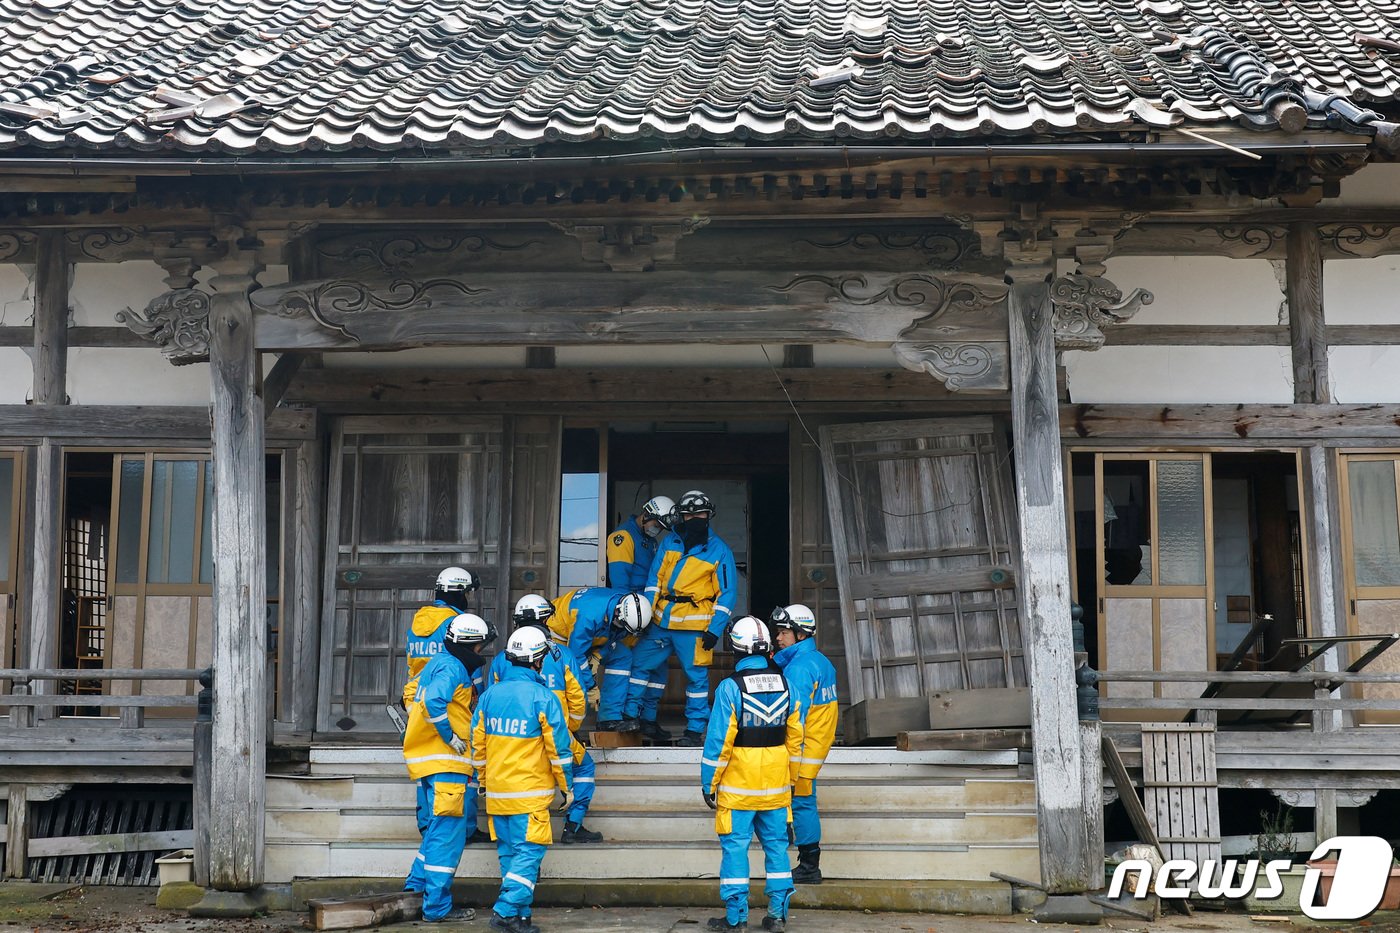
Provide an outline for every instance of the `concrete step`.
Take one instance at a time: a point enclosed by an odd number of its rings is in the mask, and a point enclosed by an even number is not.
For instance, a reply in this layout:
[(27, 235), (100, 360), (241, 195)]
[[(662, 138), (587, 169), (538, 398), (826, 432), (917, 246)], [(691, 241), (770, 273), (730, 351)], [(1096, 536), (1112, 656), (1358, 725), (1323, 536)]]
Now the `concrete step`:
[[(898, 813), (873, 811), (864, 813), (822, 814), (823, 840), (829, 844), (855, 843), (913, 845), (986, 843), (1034, 845), (1037, 839), (1035, 814), (965, 813)], [(267, 842), (333, 841), (338, 842), (398, 842), (418, 844), (414, 812), (409, 808), (374, 810), (269, 810), (266, 820)], [(652, 812), (591, 810), (585, 824), (611, 842), (645, 842), (657, 840), (704, 840), (714, 835), (714, 817), (702, 806), (693, 812), (660, 814)], [(562, 818), (554, 818), (556, 840), (562, 830)]]
[[(1012, 777), (931, 780), (920, 778), (881, 779), (872, 777), (827, 779), (824, 771), (818, 787), (822, 811), (834, 815), (843, 811), (905, 813), (913, 809), (925, 811), (1034, 812), (1035, 802), (1034, 782)], [(268, 776), (267, 783), (267, 806), (271, 809), (413, 808), (415, 799), (414, 786), (403, 773), (395, 776), (343, 777)], [(699, 801), (698, 768), (689, 775), (622, 779), (600, 773), (594, 807), (598, 810), (678, 812), (694, 811)]]
[[(831, 880), (852, 879), (986, 881), (993, 870), (1035, 881), (1039, 877), (1038, 854), (1035, 845), (831, 845), (823, 844), (822, 873)], [(719, 846), (712, 836), (700, 842), (666, 842), (611, 843), (586, 846), (551, 846), (543, 862), (542, 878), (595, 879), (642, 878), (718, 878)], [(411, 843), (293, 843), (269, 841), (266, 848), (266, 874), (268, 882), (287, 882), (299, 878), (367, 877), (396, 878), (405, 876), (418, 847)], [(457, 877), (499, 877), (499, 864), (493, 846), (468, 846), (458, 867)], [(763, 878), (763, 852), (755, 846), (750, 853), (750, 877)]]

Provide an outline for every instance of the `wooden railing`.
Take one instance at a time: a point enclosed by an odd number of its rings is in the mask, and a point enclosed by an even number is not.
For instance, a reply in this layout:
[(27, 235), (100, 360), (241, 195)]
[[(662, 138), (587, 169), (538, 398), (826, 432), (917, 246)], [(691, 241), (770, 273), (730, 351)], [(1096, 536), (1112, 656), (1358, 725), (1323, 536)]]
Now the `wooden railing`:
[[(1101, 697), (1099, 703), (1101, 710), (1137, 710), (1188, 713), (1197, 711), (1200, 721), (1214, 721), (1219, 711), (1278, 711), (1312, 715), (1314, 728), (1320, 731), (1333, 731), (1324, 721), (1334, 718), (1324, 714), (1337, 711), (1400, 712), (1400, 697), (1343, 697), (1335, 694), (1347, 684), (1400, 684), (1400, 673), (1382, 673), (1326, 671), (1156, 671), (1129, 670), (1096, 672), (1098, 683), (1198, 683), (1203, 689), (1191, 695), (1175, 697)], [(1258, 685), (1261, 696), (1220, 696), (1220, 691), (1206, 691), (1207, 685)], [(1292, 685), (1292, 696), (1269, 695), (1270, 690)]]
[[(144, 726), (145, 710), (152, 708), (195, 708), (199, 702), (196, 695), (123, 694), (77, 695), (35, 691), (30, 688), (37, 683), (56, 682), (72, 680), (99, 681), (197, 681), (204, 672), (200, 669), (0, 669), (0, 681), (10, 681), (10, 694), (0, 693), (0, 708), (8, 708), (10, 728), (33, 728), (41, 718), (36, 716), (37, 711), (79, 707), (117, 710), (120, 728), (140, 728)], [(77, 717), (65, 717), (64, 724), (72, 724)]]

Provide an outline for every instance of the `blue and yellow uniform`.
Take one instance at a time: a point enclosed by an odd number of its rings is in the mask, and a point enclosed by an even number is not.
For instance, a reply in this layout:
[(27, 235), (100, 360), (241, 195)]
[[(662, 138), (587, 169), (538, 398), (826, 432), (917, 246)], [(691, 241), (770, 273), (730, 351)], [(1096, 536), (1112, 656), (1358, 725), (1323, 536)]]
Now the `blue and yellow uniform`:
[(402, 746), (409, 776), (417, 782), (417, 814), (422, 843), (405, 883), (405, 890), (424, 892), (423, 915), (426, 920), (439, 919), (452, 909), (451, 884), (466, 841), (468, 828), (475, 825), (476, 806), (475, 793), (468, 793), (468, 779), (473, 770), (471, 759), (455, 751), (451, 744), (454, 737), (466, 742), (470, 737), (473, 693), (470, 674), (460, 660), (445, 651), (435, 654), (419, 671)]
[(815, 639), (808, 637), (778, 651), (774, 656), (797, 700), (802, 721), (804, 739), (798, 762), (798, 774), (792, 802), (794, 837), (798, 847), (819, 844), (821, 835), (815, 781), (834, 741), (838, 718), (836, 671), (830, 661), (817, 649)]
[[(565, 716), (566, 727), (571, 745), (572, 775), (575, 796), (567, 815), (568, 822), (582, 823), (594, 795), (596, 766), (588, 750), (571, 735), (581, 726), (586, 713), (586, 696), (579, 678), (579, 667), (572, 652), (565, 646), (553, 642), (542, 666), (541, 680), (555, 696)], [(503, 650), (492, 661), (487, 679), (488, 686), (486, 693), (504, 679), (506, 673), (516, 668), (506, 657)]]
[(649, 538), (641, 528), (636, 516), (632, 516), (608, 536), (606, 547), (609, 587), (641, 594), (650, 581), (649, 573), (657, 550), (657, 541)]
[(532, 669), (508, 663), (498, 679), (482, 696), (473, 717), (471, 752), (484, 789), (491, 836), (496, 840), (503, 881), (494, 910), (502, 919), (529, 915), (544, 849), (552, 840), (549, 808), (557, 791), (570, 792), (572, 787), (571, 737), (559, 701)]
[(402, 693), (403, 706), (407, 709), (413, 701), (417, 681), (424, 667), (430, 659), (443, 650), (443, 637), (449, 621), (462, 611), (438, 600), (420, 608), (414, 615), (406, 640), (406, 655), (408, 678)]
[(623, 589), (593, 587), (571, 590), (553, 601), (554, 613), (547, 622), (554, 640), (565, 644), (579, 663), (577, 675), (585, 694), (595, 688), (594, 676), (587, 658), (594, 652), (599, 656), (601, 672), (597, 718), (601, 723), (621, 719), (632, 669), (632, 655), (639, 636), (627, 634), (611, 624), (618, 603), (631, 592)]
[(704, 647), (701, 636), (707, 631), (721, 639), (730, 620), (737, 595), (737, 572), (731, 548), (713, 531), (703, 545), (687, 550), (680, 535), (668, 533), (653, 563), (645, 595), (653, 602), (653, 622), (634, 650), (626, 713), (629, 718), (655, 719), (654, 705), (649, 716), (644, 714), (645, 693), (657, 683), (664, 687), (666, 658), (674, 651), (687, 677), (685, 714), (689, 733), (704, 734), (710, 714), (708, 669), (713, 661), (713, 652)]
[(765, 888), (771, 916), (785, 919), (793, 889), (786, 832), (792, 785), (796, 781), (803, 736), (798, 702), (782, 675), (773, 670), (763, 656), (745, 656), (737, 662), (734, 675), (721, 682), (716, 691), (714, 714), (710, 721), (702, 754), (701, 785), (704, 792), (716, 795), (716, 831), (721, 841), (720, 893), (726, 904), (727, 921), (732, 925), (747, 922), (749, 893), (748, 847), (756, 831), (765, 854)]

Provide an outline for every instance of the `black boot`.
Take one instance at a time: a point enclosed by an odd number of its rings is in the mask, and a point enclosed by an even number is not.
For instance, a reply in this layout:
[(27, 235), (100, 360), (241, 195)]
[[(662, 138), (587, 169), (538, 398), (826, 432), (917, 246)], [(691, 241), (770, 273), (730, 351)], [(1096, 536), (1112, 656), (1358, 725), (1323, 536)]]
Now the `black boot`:
[(762, 922), (762, 928), (770, 933), (785, 933), (786, 929), (785, 922), (785, 918), (777, 917), (770, 914), (765, 916)]
[(639, 720), (639, 730), (645, 738), (649, 739), (655, 743), (665, 744), (671, 742), (673, 737), (669, 732), (661, 728), (655, 720)]
[(499, 931), (503, 933), (540, 933), (540, 928), (532, 924), (528, 918), (518, 917), (504, 918), (493, 912), (492, 917), (488, 925), (489, 929)]
[(566, 822), (561, 838), (561, 844), (598, 843), (604, 841), (601, 833), (588, 830), (581, 822)]
[(489, 843), (493, 843), (489, 833), (478, 828), (474, 828), (472, 832), (466, 840), (466, 845)]
[(600, 721), (596, 723), (596, 731), (603, 732), (630, 733), (638, 731), (640, 727), (638, 720), (632, 719), (623, 719), (619, 720)]
[(716, 917), (708, 919), (705, 929), (713, 931), (729, 931), (733, 933), (740, 931), (747, 933), (748, 925), (746, 921), (741, 921), (740, 923), (732, 925), (728, 923), (727, 917)]
[(798, 846), (799, 863), (792, 871), (792, 879), (795, 884), (821, 884), (823, 879), (819, 866), (821, 849), (818, 843)]
[(687, 729), (676, 744), (681, 747), (703, 747), (705, 743), (705, 734), (703, 733)]

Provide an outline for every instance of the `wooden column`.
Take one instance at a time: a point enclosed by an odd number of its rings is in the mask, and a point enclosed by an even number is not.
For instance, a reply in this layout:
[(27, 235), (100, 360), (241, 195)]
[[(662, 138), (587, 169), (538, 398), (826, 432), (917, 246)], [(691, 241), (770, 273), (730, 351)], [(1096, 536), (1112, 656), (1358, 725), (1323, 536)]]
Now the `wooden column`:
[(10, 878), (25, 878), (27, 863), (28, 827), (29, 818), (27, 790), (29, 785), (12, 782), (8, 786), (6, 834), (6, 852), (3, 876)]
[(209, 316), (212, 395), (213, 513), (213, 646), (214, 692), (209, 849), (209, 882), (216, 890), (237, 891), (257, 887), (263, 880), (266, 736), (267, 731), (264, 431), (264, 409), (259, 393), (259, 358), (254, 348), (252, 314), (248, 296), (260, 268), (252, 251), (237, 247), (240, 231), (228, 233), (228, 255), (215, 263)]
[[(61, 449), (54, 441), (45, 438), (36, 448), (33, 476), (33, 546), (29, 564), (27, 657), (30, 668), (50, 668), (58, 666), (57, 638), (61, 567)], [(58, 406), (67, 404), (66, 382), (69, 300), (69, 274), (63, 230), (43, 231), (37, 235), (34, 289), (33, 403), (37, 406)], [(34, 693), (50, 693), (57, 687), (53, 681), (36, 681), (32, 686)], [(39, 715), (48, 717), (50, 710)]]
[(291, 697), (284, 709), (295, 731), (309, 733), (315, 729), (318, 694), (321, 626), (321, 604), (322, 504), (325, 488), (323, 473), (323, 441), (319, 438), (301, 443), (295, 452), (294, 519), (288, 541), (294, 549), (294, 588), (290, 594), (290, 612), (285, 617), (291, 628), (291, 664), (293, 671), (289, 686)]
[[(1339, 495), (1330, 452), (1323, 446), (1308, 447), (1306, 460), (1303, 466), (1305, 479), (1302, 512), (1309, 558), (1307, 562), (1307, 587), (1310, 634), (1316, 636), (1332, 636), (1342, 633), (1340, 594), (1344, 593), (1340, 555)], [(1315, 795), (1315, 835), (1319, 842), (1338, 833), (1337, 791), (1333, 788), (1319, 788)], [(1337, 732), (1343, 727), (1343, 711), (1315, 710), (1312, 715), (1312, 727), (1315, 732)], [(1338, 670), (1341, 665), (1338, 650), (1325, 653), (1314, 666), (1319, 670)]]
[(1320, 237), (1315, 225), (1301, 222), (1289, 225), (1286, 244), (1286, 289), (1294, 378), (1294, 400), (1298, 403), (1332, 403), (1328, 366), (1328, 352), (1323, 299), (1323, 262)]
[(1056, 387), (1056, 357), (1049, 283), (1054, 266), (1048, 251), (1023, 251), (1008, 243), (1008, 300), (1013, 436), (1022, 578), (1020, 589), (1021, 617), (1032, 700), (1033, 751), (1042, 885), (1051, 893), (1084, 892), (1095, 873), (1102, 874), (1102, 863), (1091, 864), (1087, 845), (1086, 810), (1071, 628), (1069, 562)]

